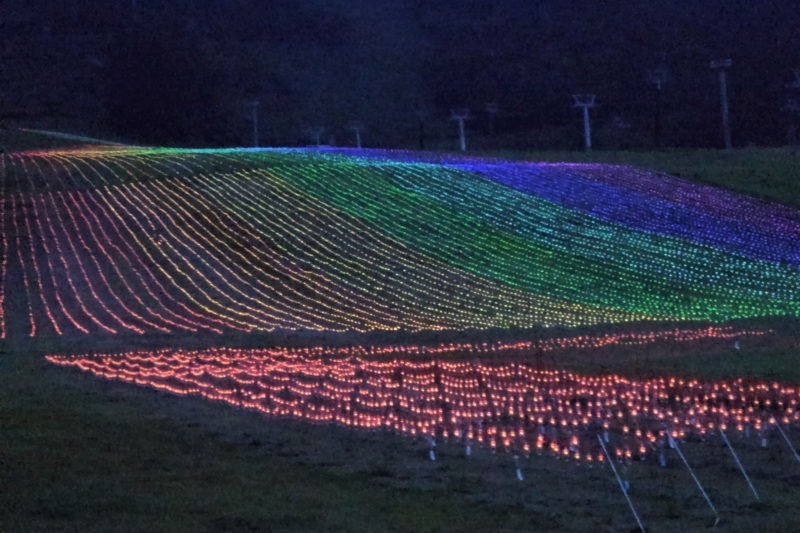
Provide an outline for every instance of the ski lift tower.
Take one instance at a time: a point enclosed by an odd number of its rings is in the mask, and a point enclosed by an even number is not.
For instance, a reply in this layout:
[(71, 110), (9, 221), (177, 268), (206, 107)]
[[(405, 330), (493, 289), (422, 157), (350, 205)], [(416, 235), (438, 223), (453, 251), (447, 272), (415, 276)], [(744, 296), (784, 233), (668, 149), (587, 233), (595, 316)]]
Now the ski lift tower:
[(471, 118), (468, 109), (465, 108), (461, 109), (451, 109), (451, 119), (457, 121), (459, 125), (460, 143), (460, 149), (462, 152), (466, 151), (466, 144), (464, 122), (465, 120), (469, 120)]
[(729, 119), (729, 113), (727, 91), (727, 71), (732, 65), (732, 59), (710, 61), (710, 69), (719, 71), (721, 105), (722, 115), (722, 124), (725, 147), (726, 151), (732, 151), (732, 146)]
[(356, 147), (361, 150), (362, 147), (361, 132), (364, 128), (363, 122), (357, 121), (351, 121), (348, 126), (350, 130), (354, 131), (356, 140)]
[(316, 147), (320, 147), (322, 143), (321, 144), (321, 139), (322, 135), (325, 131), (325, 127), (321, 126), (312, 126), (306, 129), (306, 133), (310, 139), (314, 142)]
[(596, 107), (595, 101), (596, 95), (594, 94), (573, 94), (574, 104), (573, 108), (583, 108), (585, 145), (587, 151), (592, 150), (591, 129), (589, 111), (590, 108)]

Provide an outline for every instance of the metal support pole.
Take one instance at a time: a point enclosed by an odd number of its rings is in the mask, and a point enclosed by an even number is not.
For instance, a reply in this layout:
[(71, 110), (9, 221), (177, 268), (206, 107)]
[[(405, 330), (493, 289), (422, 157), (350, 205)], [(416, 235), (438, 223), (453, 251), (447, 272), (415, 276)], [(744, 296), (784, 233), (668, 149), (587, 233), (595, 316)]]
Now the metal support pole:
[(597, 434), (597, 438), (600, 443), (614, 474), (634, 516), (641, 531), (644, 533), (645, 529), (641, 520), (630, 498), (618, 473), (611, 457), (601, 437)]
[(364, 127), (363, 123), (359, 121), (351, 121), (348, 128), (354, 131), (356, 143), (356, 149), (362, 149), (361, 131)]
[(756, 499), (756, 500), (760, 501), (760, 498), (756, 490), (739, 459), (722, 428), (719, 428), (719, 431), (724, 441), (728, 447), (732, 454), (735, 460), (737, 465), (741, 471), (745, 478), (748, 484)]
[(719, 523), (719, 515), (699, 480), (696, 476), (682, 452), (668, 430), (666, 432), (671, 446), (676, 450), (698, 487), (701, 493), (716, 516), (715, 526)]
[(788, 437), (783, 430), (780, 424), (776, 422), (776, 426), (786, 442), (788, 446), (792, 452), (795, 458), (800, 462), (800, 456), (797, 452), (795, 448), (792, 444)]
[(460, 148), (462, 152), (466, 152), (466, 136), (465, 132), (464, 121), (471, 118), (468, 109), (451, 109), (451, 119), (457, 121), (459, 126)]

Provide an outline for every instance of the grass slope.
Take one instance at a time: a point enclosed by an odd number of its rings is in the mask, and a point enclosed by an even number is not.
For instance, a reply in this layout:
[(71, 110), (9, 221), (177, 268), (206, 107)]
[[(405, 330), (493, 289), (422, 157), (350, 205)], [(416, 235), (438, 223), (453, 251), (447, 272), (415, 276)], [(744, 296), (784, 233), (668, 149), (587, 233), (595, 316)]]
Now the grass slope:
[[(479, 449), (467, 460), (459, 447), (440, 443), (436, 463), (428, 460), (426, 443), (375, 432), (363, 432), (265, 418), (223, 405), (160, 394), (45, 365), (40, 355), (51, 350), (45, 342), (3, 355), (0, 361), (0, 411), (3, 415), (0, 509), (0, 527), (4, 531), (517, 531), (620, 531), (635, 525), (610, 470), (534, 456), (520, 463), (526, 479), (517, 481), (512, 457)], [(790, 531), (800, 518), (795, 504), (800, 494), (800, 468), (776, 434), (764, 450), (754, 441), (733, 441), (764, 502), (757, 504), (721, 442), (686, 442), (682, 448), (718, 509), (725, 531)], [(714, 519), (683, 466), (673, 454), (667, 468), (633, 464), (623, 473), (632, 481), (632, 497), (649, 530), (705, 531)], [(732, 359), (732, 347), (718, 343), (702, 344), (682, 353), (694, 363), (688, 374), (727, 376), (740, 374), (736, 361), (747, 361), (754, 373), (770, 378), (791, 367), (795, 373), (783, 377), (799, 383), (796, 339), (793, 344), (748, 344)], [(675, 346), (665, 345), (646, 352), (650, 355), (634, 364), (635, 349), (620, 353), (558, 353), (555, 358), (574, 368), (590, 368), (604, 361), (613, 370), (615, 361), (632, 375), (675, 364)], [(799, 439), (796, 429), (789, 431), (790, 438)]]
[(0, 440), (3, 458), (0, 468), (0, 529), (7, 532), (26, 531), (375, 531), (486, 531), (501, 519), (511, 530), (524, 529), (530, 520), (519, 511), (506, 514), (507, 509), (471, 505), (444, 490), (394, 489), (374, 483), (369, 475), (348, 473), (298, 460), (289, 448), (266, 454), (264, 448), (233, 433), (247, 428), (238, 414), (200, 406), (198, 415), (230, 419), (226, 433), (219, 433), (199, 422), (175, 415), (172, 399), (154, 397), (110, 385), (91, 383), (82, 376), (61, 375), (41, 366), (28, 356), (5, 355), (2, 364), (2, 401), (3, 425)]

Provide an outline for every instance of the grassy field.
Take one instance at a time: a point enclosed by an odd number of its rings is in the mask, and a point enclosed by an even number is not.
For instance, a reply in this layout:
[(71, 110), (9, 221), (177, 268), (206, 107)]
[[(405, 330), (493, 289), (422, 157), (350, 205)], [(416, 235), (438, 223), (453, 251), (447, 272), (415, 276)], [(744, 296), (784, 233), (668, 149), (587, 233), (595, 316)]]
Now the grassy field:
[[(0, 531), (375, 531), (487, 531), (502, 517), (512, 530), (524, 529), (530, 519), (522, 512), (482, 505), (473, 506), (443, 489), (395, 488), (372, 481), (377, 474), (351, 473), (332, 465), (315, 464), (292, 450), (291, 438), (307, 441), (313, 437), (303, 427), (274, 426), (244, 414), (156, 395), (128, 387), (97, 383), (86, 377), (46, 367), (30, 354), (6, 354), (3, 359), (1, 463)], [(286, 435), (268, 447), (252, 436), (267, 429)]]
[[(514, 459), (507, 454), (478, 450), (468, 460), (459, 445), (440, 443), (436, 462), (429, 461), (427, 444), (410, 438), (264, 417), (224, 405), (106, 381), (48, 365), (41, 358), (55, 346), (39, 343), (6, 352), (0, 360), (2, 427), (0, 477), (0, 531), (472, 531), (624, 531), (636, 525), (609, 469), (534, 456), (519, 463), (526, 479), (516, 480)], [(795, 505), (800, 494), (800, 466), (775, 434), (765, 449), (740, 437), (734, 442), (763, 500), (756, 503), (721, 441), (687, 442), (682, 447), (719, 511), (725, 531), (790, 531), (800, 518)], [(682, 347), (667, 344), (646, 348), (586, 352), (579, 350), (554, 354), (551, 363), (579, 370), (625, 371), (633, 377), (668, 371), (718, 378), (749, 374), (797, 382), (800, 339), (782, 336), (746, 342), (738, 352), (723, 340)], [(649, 531), (706, 530), (714, 517), (674, 453), (666, 468), (637, 463), (623, 467), (632, 484), (631, 495)], [(797, 442), (800, 432), (793, 428), (789, 434)]]

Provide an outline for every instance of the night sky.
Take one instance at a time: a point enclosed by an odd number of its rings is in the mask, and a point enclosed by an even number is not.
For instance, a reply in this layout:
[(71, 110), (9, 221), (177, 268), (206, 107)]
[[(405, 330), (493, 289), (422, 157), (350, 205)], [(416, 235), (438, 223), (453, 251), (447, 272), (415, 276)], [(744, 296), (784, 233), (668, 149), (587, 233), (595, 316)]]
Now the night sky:
[[(708, 64), (715, 59), (732, 58), (728, 81), (734, 146), (787, 144), (796, 115), (782, 108), (799, 90), (788, 88), (800, 63), (800, 11), (795, 0), (683, 0), (636, 2), (628, 0), (463, 0), (456, 2), (421, 0), (313, 0), (291, 3), (273, 0), (5, 0), (2, 55), (2, 121), (8, 126), (37, 126), (158, 144), (212, 146), (251, 144), (252, 125), (248, 102), (258, 101), (259, 134), (264, 145), (302, 145), (312, 142), (316, 130), (322, 143), (353, 145), (352, 121), (362, 121), (365, 146), (452, 148), (457, 130), (450, 118), (452, 108), (468, 108), (471, 146), (481, 148), (572, 149), (582, 145), (580, 112), (572, 107), (572, 93), (596, 93), (599, 106), (592, 111), (597, 149), (648, 148), (655, 146), (721, 147), (719, 80)], [(656, 134), (656, 108), (661, 107), (660, 134)], [(664, 81), (658, 92), (654, 72)]]

